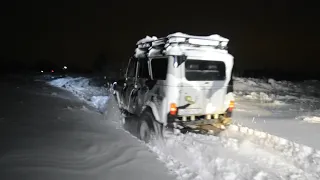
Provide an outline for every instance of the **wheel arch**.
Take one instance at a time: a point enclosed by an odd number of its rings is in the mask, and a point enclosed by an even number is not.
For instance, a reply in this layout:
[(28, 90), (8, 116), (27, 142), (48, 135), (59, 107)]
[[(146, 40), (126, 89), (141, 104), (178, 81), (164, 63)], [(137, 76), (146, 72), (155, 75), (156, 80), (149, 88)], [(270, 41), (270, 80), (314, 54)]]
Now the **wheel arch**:
[(150, 102), (147, 102), (142, 110), (142, 114), (145, 110), (148, 110), (149, 109), (152, 113), (154, 116), (155, 120), (159, 122), (159, 123), (163, 123), (161, 121), (159, 112), (154, 102), (148, 101)]
[(142, 115), (145, 111), (149, 111), (153, 116), (155, 120), (155, 121), (152, 122), (155, 133), (161, 136), (163, 135), (163, 130), (164, 130), (163, 126), (163, 122), (160, 119), (159, 113), (157, 108), (156, 107), (155, 103), (151, 102), (148, 102), (144, 107), (141, 113)]

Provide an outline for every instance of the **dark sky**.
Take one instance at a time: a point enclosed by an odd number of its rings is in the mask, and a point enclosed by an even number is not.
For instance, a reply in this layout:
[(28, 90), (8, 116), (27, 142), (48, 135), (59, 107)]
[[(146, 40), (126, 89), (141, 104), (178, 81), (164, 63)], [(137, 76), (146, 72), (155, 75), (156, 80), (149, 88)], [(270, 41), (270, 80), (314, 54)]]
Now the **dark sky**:
[(148, 35), (164, 36), (178, 31), (196, 35), (208, 35), (217, 33), (230, 39), (229, 49), (235, 57), (236, 67), (241, 69), (258, 68), (275, 68), (281, 70), (317, 70), (320, 64), (319, 57), (316, 53), (319, 51), (319, 15), (317, 11), (319, 6), (302, 1), (296, 3), (282, 0), (272, 1), (217, 1), (213, 0), (209, 1), (163, 1), (159, 0), (151, 1), (112, 1), (108, 0), (98, 1), (89, 0), (85, 1), (52, 1), (48, 0), (24, 1), (11, 1), (1, 2), (1, 36), (2, 50), (1, 55), (2, 61), (15, 60), (25, 61), (30, 64), (39, 60), (55, 62), (61, 64), (69, 64), (89, 68), (100, 53), (104, 53), (107, 58), (117, 62), (126, 61), (133, 54), (136, 41)]

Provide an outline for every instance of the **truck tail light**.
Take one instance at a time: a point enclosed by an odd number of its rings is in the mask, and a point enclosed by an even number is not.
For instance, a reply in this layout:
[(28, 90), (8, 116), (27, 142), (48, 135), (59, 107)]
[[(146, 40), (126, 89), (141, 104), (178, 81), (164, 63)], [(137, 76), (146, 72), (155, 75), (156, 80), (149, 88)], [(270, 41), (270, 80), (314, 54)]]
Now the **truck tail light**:
[(228, 111), (231, 112), (232, 112), (235, 106), (235, 102), (234, 101), (230, 101)]
[(170, 115), (176, 115), (177, 113), (177, 107), (175, 103), (171, 103), (170, 106)]

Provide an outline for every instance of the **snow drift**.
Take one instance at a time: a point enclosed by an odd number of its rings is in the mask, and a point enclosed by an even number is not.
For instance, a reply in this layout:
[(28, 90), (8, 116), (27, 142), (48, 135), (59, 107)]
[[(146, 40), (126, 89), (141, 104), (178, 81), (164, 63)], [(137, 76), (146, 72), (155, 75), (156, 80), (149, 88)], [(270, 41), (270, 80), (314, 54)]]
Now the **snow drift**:
[(68, 77), (64, 77), (66, 78), (60, 78), (47, 82), (51, 85), (56, 87), (63, 88), (69, 91), (70, 91), (78, 97), (86, 102), (90, 105), (96, 108), (101, 112), (105, 112), (106, 110), (106, 105), (109, 98), (109, 91), (107, 88), (103, 87), (96, 86), (90, 85), (93, 84), (89, 78), (80, 77), (76, 78)]
[(264, 79), (248, 78), (244, 78), (234, 77), (234, 85), (235, 93), (238, 99), (239, 100), (244, 99), (248, 100), (257, 101), (260, 103), (259, 106), (267, 106), (272, 104), (275, 108), (280, 109), (281, 107), (281, 111), (285, 111), (289, 112), (296, 111), (300, 112), (296, 115), (298, 119), (303, 119), (309, 117), (320, 117), (320, 82), (313, 80), (308, 80), (299, 82), (281, 81), (277, 81), (273, 79)]
[(284, 101), (288, 101), (292, 100), (300, 103), (307, 101), (312, 101), (319, 102), (320, 94), (320, 86), (318, 81), (306, 81), (298, 82), (282, 81), (278, 81), (271, 79), (266, 79), (244, 78), (234, 77), (234, 85), (235, 93), (241, 96), (247, 96), (250, 98), (248, 95), (253, 94), (251, 97), (254, 97), (251, 99), (258, 99), (261, 97), (260, 99), (265, 99), (268, 101), (277, 100)]

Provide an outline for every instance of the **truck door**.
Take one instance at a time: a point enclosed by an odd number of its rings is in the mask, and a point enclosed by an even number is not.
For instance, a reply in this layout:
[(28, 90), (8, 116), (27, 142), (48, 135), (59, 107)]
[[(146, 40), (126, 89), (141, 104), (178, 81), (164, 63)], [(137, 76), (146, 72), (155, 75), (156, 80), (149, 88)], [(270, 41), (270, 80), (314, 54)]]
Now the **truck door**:
[(135, 88), (135, 83), (137, 67), (137, 59), (135, 58), (131, 58), (128, 65), (126, 75), (126, 85), (124, 91), (124, 103), (125, 109), (127, 109), (130, 113), (130, 103), (131, 95), (133, 92)]
[(139, 58), (138, 61), (137, 75), (136, 84), (136, 89), (132, 95), (132, 99), (131, 103), (130, 103), (132, 107), (134, 112), (137, 114), (141, 113), (142, 108), (144, 105), (146, 100), (145, 98), (146, 94), (148, 91), (149, 90), (146, 84), (146, 81), (150, 79), (149, 75), (148, 66), (148, 58)]

